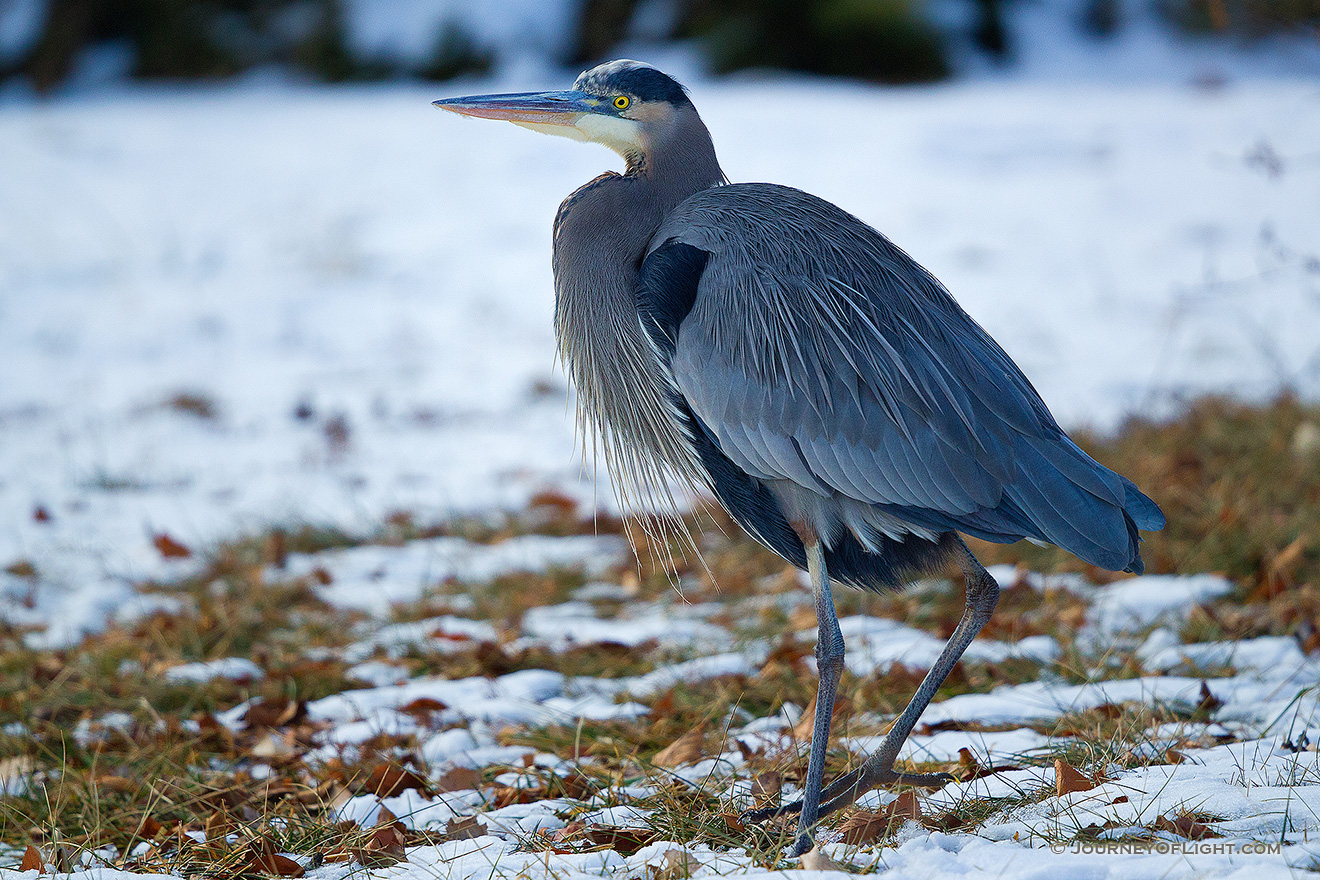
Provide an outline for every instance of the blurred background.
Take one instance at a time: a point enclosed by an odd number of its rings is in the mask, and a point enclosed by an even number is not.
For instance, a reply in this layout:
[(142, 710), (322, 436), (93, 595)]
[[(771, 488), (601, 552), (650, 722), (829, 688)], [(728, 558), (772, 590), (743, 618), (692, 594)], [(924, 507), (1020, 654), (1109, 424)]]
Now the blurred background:
[[(1201, 52), (1223, 43), (1274, 55), (1277, 68), (1315, 73), (1318, 0), (565, 0), (482, 2), (455, 0), (1, 0), (0, 5), (0, 80), (21, 80), (43, 94), (71, 83), (110, 79), (223, 79), (270, 67), (311, 81), (336, 82), (415, 78), (441, 80), (528, 63), (556, 66), (580, 65), (628, 51), (680, 46), (713, 72), (769, 68), (893, 83), (927, 83), (989, 69), (1061, 73), (1099, 51), (1120, 47), (1128, 72), (1177, 64), (1172, 54)], [(1224, 75), (1204, 59), (1203, 76)]]

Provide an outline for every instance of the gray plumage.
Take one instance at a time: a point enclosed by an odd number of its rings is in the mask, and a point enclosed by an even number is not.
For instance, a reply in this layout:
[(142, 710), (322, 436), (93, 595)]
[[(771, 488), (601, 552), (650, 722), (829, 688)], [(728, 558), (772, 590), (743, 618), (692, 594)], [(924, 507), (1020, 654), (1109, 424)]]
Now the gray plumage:
[[(606, 144), (625, 156), (627, 171), (599, 176), (564, 200), (554, 224), (555, 323), (561, 353), (577, 390), (580, 422), (625, 497), (650, 508), (668, 505), (672, 486), (710, 491), (755, 539), (810, 573), (820, 629), (817, 652), (821, 678), (804, 800), (748, 818), (800, 811), (797, 853), (810, 846), (814, 821), (878, 783), (942, 784), (944, 776), (894, 771), (898, 750), (951, 668), (993, 612), (999, 587), (958, 538), (959, 533), (1004, 543), (1024, 538), (1053, 543), (1104, 569), (1142, 571), (1137, 530), (1162, 528), (1163, 514), (1130, 481), (1093, 461), (1061, 431), (1025, 375), (930, 274), (873, 228), (832, 204), (795, 189), (769, 184), (727, 184), (708, 132), (682, 87), (650, 66), (620, 60), (584, 73), (570, 92), (480, 96), (435, 102), (446, 109)], [(952, 558), (967, 576), (967, 605), (957, 630), (882, 744), (862, 766), (826, 787), (822, 781), (824, 752), (844, 653), (829, 580), (872, 589), (899, 588), (906, 577), (934, 570)]]

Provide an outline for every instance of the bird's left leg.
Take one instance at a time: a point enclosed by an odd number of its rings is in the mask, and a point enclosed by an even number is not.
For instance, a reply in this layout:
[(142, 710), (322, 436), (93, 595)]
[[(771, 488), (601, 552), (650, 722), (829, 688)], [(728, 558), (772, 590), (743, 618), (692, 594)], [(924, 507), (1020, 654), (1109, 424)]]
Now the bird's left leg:
[(816, 538), (805, 544), (818, 626), (818, 639), (815, 652), (819, 678), (807, 776), (793, 851), (795, 857), (810, 850), (813, 845), (811, 831), (818, 819), (822, 792), (824, 766), (837, 691), (844, 663), (845, 646), (832, 596), (822, 543)]

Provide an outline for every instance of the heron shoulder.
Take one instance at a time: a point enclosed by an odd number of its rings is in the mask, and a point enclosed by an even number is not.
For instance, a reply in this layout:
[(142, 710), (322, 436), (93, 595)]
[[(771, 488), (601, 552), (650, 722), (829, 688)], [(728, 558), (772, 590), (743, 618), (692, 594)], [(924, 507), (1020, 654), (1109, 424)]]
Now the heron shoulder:
[(780, 231), (784, 229), (851, 230), (859, 236), (880, 235), (877, 231), (858, 218), (826, 200), (795, 188), (773, 183), (734, 183), (705, 189), (689, 197), (669, 214), (653, 239), (652, 250), (670, 238), (699, 238), (716, 249), (743, 241), (759, 230)]

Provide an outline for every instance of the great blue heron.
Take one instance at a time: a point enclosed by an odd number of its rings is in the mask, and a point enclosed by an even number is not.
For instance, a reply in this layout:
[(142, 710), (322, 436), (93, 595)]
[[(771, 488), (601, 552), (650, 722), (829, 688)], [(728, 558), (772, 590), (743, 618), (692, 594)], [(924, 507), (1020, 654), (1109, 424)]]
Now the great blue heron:
[[(1103, 569), (1142, 572), (1137, 530), (1162, 528), (1162, 512), (1132, 482), (1094, 461), (1065, 436), (1024, 374), (932, 275), (873, 228), (832, 204), (793, 188), (763, 183), (728, 184), (707, 130), (681, 84), (650, 65), (622, 59), (583, 72), (571, 91), (474, 96), (435, 101), (443, 109), (606, 145), (625, 157), (626, 173), (606, 172), (567, 197), (555, 219), (553, 261), (558, 345), (577, 390), (580, 422), (599, 443), (616, 485), (645, 496), (674, 479), (710, 492), (752, 537), (810, 575), (818, 623), (818, 692), (806, 783), (801, 801), (748, 815), (756, 820), (799, 812), (795, 854), (809, 850), (816, 821), (880, 784), (939, 785), (952, 776), (895, 772), (894, 761), (921, 713), (996, 606), (1000, 588), (957, 533), (1002, 543), (1027, 538), (1052, 543)], [(845, 651), (829, 580), (877, 591), (900, 589), (906, 579), (938, 569), (952, 557), (966, 578), (966, 606), (955, 632), (880, 745), (860, 766), (823, 788), (823, 764)]]

